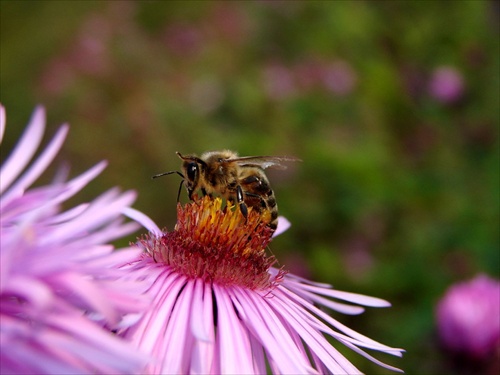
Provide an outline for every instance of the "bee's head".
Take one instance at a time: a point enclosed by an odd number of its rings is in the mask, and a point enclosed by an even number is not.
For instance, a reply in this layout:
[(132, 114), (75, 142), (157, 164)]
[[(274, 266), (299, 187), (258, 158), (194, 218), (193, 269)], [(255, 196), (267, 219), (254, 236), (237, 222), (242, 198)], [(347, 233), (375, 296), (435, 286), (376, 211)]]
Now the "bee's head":
[(184, 178), (184, 184), (188, 192), (189, 196), (191, 200), (193, 194), (198, 188), (199, 183), (200, 179), (200, 174), (202, 170), (206, 167), (206, 163), (198, 157), (194, 156), (184, 156), (177, 151), (177, 155), (183, 160), (182, 166), (182, 170)]

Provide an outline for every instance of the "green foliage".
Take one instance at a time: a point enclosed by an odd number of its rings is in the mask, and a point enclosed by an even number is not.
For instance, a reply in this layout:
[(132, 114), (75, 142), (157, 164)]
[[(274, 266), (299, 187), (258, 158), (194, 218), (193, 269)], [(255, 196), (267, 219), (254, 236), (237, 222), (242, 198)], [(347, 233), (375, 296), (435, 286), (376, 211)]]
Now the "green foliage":
[[(487, 1), (333, 1), (175, 2), (1, 1), (1, 101), (7, 107), (8, 128), (1, 155), (13, 145), (35, 104), (47, 106), (49, 135), (65, 120), (72, 125), (62, 158), (71, 162), (73, 175), (106, 158), (111, 163), (106, 172), (76, 199), (82, 200), (115, 185), (140, 192), (136, 207), (150, 215), (159, 225), (173, 228), (178, 182), (175, 175), (151, 182), (150, 175), (179, 167), (175, 151), (187, 153), (226, 148), (238, 150), (243, 155), (294, 155), (304, 160), (283, 172), (269, 172), (281, 211), (293, 224), (288, 233), (274, 241), (272, 248), (284, 265), (291, 250), (305, 259), (314, 280), (329, 282), (341, 289), (374, 295), (390, 300), (394, 307), (350, 319), (349, 326), (386, 344), (405, 348), (408, 354), (401, 360), (387, 360), (410, 373), (435, 373), (448, 371), (434, 341), (433, 306), (449, 284), (483, 272), (499, 277), (499, 72), (498, 5)], [(450, 68), (462, 81), (448, 90), (448, 98), (433, 94), (431, 87), (441, 66)], [(351, 353), (345, 353), (360, 369), (373, 374), (386, 372)]]

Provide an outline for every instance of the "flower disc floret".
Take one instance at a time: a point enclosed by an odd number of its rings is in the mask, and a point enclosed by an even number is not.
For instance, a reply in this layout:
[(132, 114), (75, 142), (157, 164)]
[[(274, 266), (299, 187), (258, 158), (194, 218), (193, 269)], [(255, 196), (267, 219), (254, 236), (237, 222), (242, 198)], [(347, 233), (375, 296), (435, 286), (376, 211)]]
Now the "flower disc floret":
[(271, 239), (273, 231), (262, 219), (260, 213), (250, 210), (246, 218), (241, 214), (240, 210), (230, 205), (225, 206), (220, 198), (212, 198), (207, 196), (196, 202), (189, 203), (184, 206), (179, 204), (177, 208), (178, 218), (174, 231), (163, 234), (161, 237), (145, 238), (142, 242), (155, 261), (165, 263), (178, 272), (190, 278), (196, 278), (226, 286), (237, 285), (252, 289), (263, 289), (269, 287), (277, 278), (272, 278), (268, 270), (275, 262), (275, 257), (266, 255), (266, 248)]

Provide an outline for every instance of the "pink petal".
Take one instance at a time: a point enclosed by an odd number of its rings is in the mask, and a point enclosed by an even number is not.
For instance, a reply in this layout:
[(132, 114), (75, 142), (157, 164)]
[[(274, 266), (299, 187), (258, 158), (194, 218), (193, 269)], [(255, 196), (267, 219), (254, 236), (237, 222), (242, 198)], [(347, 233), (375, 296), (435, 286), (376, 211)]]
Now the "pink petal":
[[(55, 358), (47, 353), (45, 345), (40, 345), (40, 340), (36, 341), (28, 340), (29, 335), (17, 339), (7, 346), (2, 345), (2, 352), (11, 362), (10, 367), (7, 363), (6, 369), (6, 373), (29, 374), (37, 373), (42, 374), (74, 374), (81, 373), (81, 367), (78, 369), (66, 362), (62, 361), (58, 358)], [(2, 357), (2, 370), (4, 370), (4, 360)]]
[(69, 181), (64, 184), (64, 188), (60, 195), (54, 200), (55, 204), (62, 202), (66, 200), (71, 197), (82, 189), (91, 181), (105, 169), (107, 165), (107, 161), (101, 161), (90, 169)]
[(218, 320), (225, 323), (218, 325), (217, 337), (220, 348), (221, 373), (230, 374), (250, 374), (254, 372), (251, 357), (250, 344), (240, 321), (237, 316), (231, 301), (226, 289), (214, 284), (213, 289), (217, 302)]
[(29, 303), (33, 305), (33, 308), (44, 311), (46, 307), (50, 305), (54, 296), (51, 289), (44, 284), (30, 277), (18, 276), (13, 275), (8, 278), (8, 285), (2, 285), (2, 293), (11, 294), (23, 297)]
[(138, 230), (141, 227), (135, 222), (123, 223), (122, 217), (109, 223), (106, 227), (99, 230), (95, 230), (92, 234), (87, 234), (85, 240), (89, 244), (96, 244), (108, 242), (121, 238)]
[(35, 162), (23, 175), (9, 190), (3, 197), (4, 202), (8, 202), (11, 196), (15, 196), (23, 193), (45, 170), (57, 154), (61, 147), (65, 139), (69, 129), (70, 128), (66, 125), (60, 128), (50, 143), (45, 149), (41, 155), (37, 157)]
[(62, 285), (66, 285), (71, 287), (70, 292), (76, 296), (81, 298), (91, 309), (97, 311), (103, 315), (111, 324), (115, 324), (119, 319), (117, 312), (113, 307), (109, 300), (105, 296), (99, 286), (94, 280), (85, 278), (79, 275), (72, 273), (66, 273), (51, 278), (51, 280), (57, 280)]
[(197, 278), (193, 294), (193, 298), (191, 316), (200, 316), (200, 319), (192, 319), (191, 324), (191, 329), (194, 336), (199, 340), (207, 342), (214, 342), (213, 321), (213, 311), (211, 290), (210, 286), (201, 280)]
[(190, 373), (195, 374), (209, 374), (212, 368), (214, 359), (215, 336), (213, 316), (212, 293), (210, 285), (198, 279), (196, 282), (193, 297), (191, 315), (191, 330), (196, 340), (192, 352), (192, 361), (190, 365)]
[[(344, 340), (348, 340), (358, 345), (396, 355), (401, 352), (401, 350), (388, 347), (373, 340), (349, 328), (331, 317), (309, 302), (299, 297), (285, 288), (279, 288), (279, 290), (275, 291), (275, 297), (279, 299), (283, 299), (285, 304), (290, 299), (296, 302), (299, 306), (301, 305), (314, 314), (310, 317), (316, 320), (315, 316), (317, 316), (324, 320), (329, 324), (350, 336), (351, 337), (343, 337), (336, 332), (333, 331), (326, 326), (322, 324), (322, 330), (337, 338), (343, 338)], [(285, 294), (281, 297), (281, 292)]]
[(2, 142), (4, 133), (5, 131), (6, 116), (5, 112), (5, 108), (0, 103), (0, 143)]
[[(392, 371), (403, 373), (404, 371), (400, 369), (386, 364), (375, 358), (354, 345), (348, 342), (341, 340), (339, 340), (342, 344), (354, 351), (373, 362), (380, 366), (388, 369)], [(394, 356), (402, 357), (402, 353), (400, 352), (396, 352), (398, 353), (390, 353), (396, 355)]]
[(190, 312), (194, 283), (190, 280), (184, 284), (184, 287), (177, 297), (167, 324), (167, 329), (164, 333), (165, 336), (163, 342), (165, 345), (159, 353), (163, 362), (162, 373), (169, 374), (176, 374), (187, 373), (190, 356), (182, 353), (189, 353), (190, 349), (188, 344), (191, 340), (192, 336), (189, 331), (190, 321)]
[(291, 224), (289, 220), (288, 220), (283, 216), (279, 216), (278, 219), (278, 224), (276, 229), (274, 233), (273, 232), (273, 237), (275, 237), (283, 233), (290, 228)]
[(90, 268), (100, 269), (104, 267), (110, 269), (114, 266), (119, 266), (136, 261), (142, 252), (142, 250), (137, 247), (132, 247), (116, 250), (118, 251), (111, 251), (115, 248), (111, 245), (96, 245), (85, 252), (81, 252), (80, 256), (76, 256), (74, 260), (83, 260), (87, 258), (91, 258), (86, 261), (86, 266)]
[(382, 299), (374, 297), (359, 294), (341, 291), (333, 289), (321, 287), (299, 283), (292, 285), (286, 282), (287, 288), (289, 285), (291, 290), (296, 288), (311, 291), (317, 294), (325, 295), (331, 297), (366, 306), (375, 307), (387, 307), (391, 306), (390, 303)]
[(298, 288), (289, 288), (292, 290), (298, 295), (307, 300), (313, 301), (320, 305), (322, 305), (330, 308), (333, 310), (349, 315), (356, 315), (361, 313), (365, 311), (364, 307), (349, 305), (345, 304), (336, 302), (331, 300), (317, 295), (317, 294), (309, 292), (305, 290), (302, 290)]
[(248, 337), (249, 335), (254, 366), (254, 374), (263, 374), (267, 373), (266, 366), (266, 359), (264, 350), (262, 344), (249, 332)]
[(63, 222), (69, 221), (80, 215), (82, 212), (86, 210), (89, 205), (89, 203), (83, 203), (57, 215), (53, 216), (50, 222), (51, 225), (55, 225), (61, 223), (65, 223)]
[(305, 343), (318, 357), (332, 373), (339, 374), (348, 374), (361, 373), (346, 358), (335, 349), (315, 327), (308, 324), (308, 320), (303, 319), (300, 314), (301, 309), (293, 309), (293, 304), (286, 303), (278, 299), (273, 301), (273, 307), (279, 311), (285, 321), (287, 321), (300, 336)]
[(21, 173), (35, 153), (42, 139), (45, 128), (45, 112), (43, 108), (39, 106), (35, 110), (30, 120), (29, 124), (25, 130), (20, 140), (13, 151), (3, 165), (0, 174), (0, 193), (3, 193), (5, 190), (17, 177)]
[(294, 341), (290, 336), (290, 331), (285, 328), (280, 320), (264, 300), (260, 296), (256, 295), (251, 291), (241, 290), (235, 289), (237, 300), (241, 305), (241, 309), (238, 310), (249, 331), (259, 340), (269, 356), (279, 367), (279, 373), (292, 374), (315, 373), (314, 369), (310, 367), (307, 358), (302, 355), (293, 343)]
[[(285, 275), (284, 281), (288, 284), (289, 283), (291, 283), (296, 284), (294, 283), (302, 284), (311, 285), (323, 288), (332, 288), (331, 284), (316, 282), (290, 273)], [(279, 271), (279, 270), (273, 267), (269, 268), (269, 273), (274, 277), (278, 275)]]
[[(3, 217), (1, 218), (5, 220), (7, 216), (18, 215), (28, 206), (30, 210), (27, 217), (23, 217), (23, 221), (27, 224), (36, 220), (44, 214), (50, 206), (54, 206), (66, 200), (78, 192), (99, 174), (105, 167), (107, 163), (102, 161), (87, 171), (67, 183), (59, 185), (52, 185), (31, 191), (24, 194), (19, 205), (17, 200), (11, 201), (9, 207), (4, 206), (4, 200), (0, 200)], [(33, 207), (30, 199), (36, 202), (37, 206)], [(15, 207), (11, 208), (15, 202)], [(48, 236), (44, 236), (46, 241)]]
[[(125, 341), (119, 340), (116, 336), (109, 334), (94, 324), (80, 316), (74, 317), (63, 315), (48, 315), (50, 323), (61, 330), (71, 333), (71, 335), (63, 335), (59, 338), (55, 337), (45, 337), (43, 340), (50, 343), (51, 341), (58, 346), (63, 345), (64, 349), (84, 358), (93, 358), (101, 363), (106, 363), (112, 369), (118, 370), (119, 372), (128, 373), (132, 367), (142, 367), (145, 357), (139, 352), (132, 349)], [(56, 330), (49, 330), (50, 334)]]
[(141, 321), (138, 331), (142, 336), (133, 338), (146, 353), (158, 354), (157, 349), (158, 342), (164, 340), (159, 336), (163, 335), (178, 294), (185, 282), (184, 278), (180, 277), (176, 274), (168, 274), (166, 273), (158, 277), (155, 289), (150, 291), (149, 295), (156, 297), (152, 304), (157, 307)]
[(131, 191), (118, 195), (118, 189), (110, 189), (92, 202), (86, 211), (70, 222), (60, 225), (49, 234), (45, 235), (40, 241), (40, 245), (46, 245), (58, 240), (58, 238), (78, 237), (85, 234), (89, 231), (97, 228), (111, 218), (116, 217), (118, 212), (122, 210), (124, 206), (131, 204), (135, 200), (136, 194)]
[(154, 222), (153, 220), (143, 213), (130, 207), (125, 207), (122, 213), (127, 216), (131, 219), (136, 221), (140, 224), (150, 232), (157, 236), (161, 236), (162, 232)]

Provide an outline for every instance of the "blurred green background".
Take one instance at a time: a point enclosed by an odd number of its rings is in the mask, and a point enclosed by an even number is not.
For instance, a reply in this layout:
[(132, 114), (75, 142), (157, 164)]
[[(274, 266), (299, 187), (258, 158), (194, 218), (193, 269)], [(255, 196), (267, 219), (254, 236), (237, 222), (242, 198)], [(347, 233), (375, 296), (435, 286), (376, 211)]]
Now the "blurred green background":
[[(47, 142), (61, 123), (70, 122), (71, 130), (64, 149), (45, 181), (49, 181), (62, 161), (69, 161), (73, 177), (105, 158), (110, 164), (104, 173), (75, 198), (87, 201), (114, 185), (139, 192), (135, 207), (150, 215), (161, 227), (174, 227), (178, 175), (151, 181), (152, 174), (179, 168), (180, 162), (174, 152), (195, 153), (224, 148), (235, 149), (242, 155), (294, 155), (304, 160), (281, 172), (268, 172), (282, 213), (293, 223), (290, 231), (273, 241), (271, 248), (283, 266), (312, 279), (330, 283), (339, 289), (382, 297), (394, 305), (388, 309), (370, 309), (361, 316), (350, 317), (334, 314), (340, 321), (372, 338), (408, 350), (403, 359), (376, 356), (412, 374), (436, 374), (457, 372), (437, 345), (434, 324), (434, 305), (451, 283), (485, 273), (498, 278), (500, 266), (499, 243), (499, 3), (491, 1), (321, 1), (183, 2), (1, 1), (1, 101), (7, 108), (7, 131), (2, 150), (2, 159), (15, 144), (36, 104), (44, 104), (48, 117)], [(390, 373), (350, 351), (342, 350), (360, 369), (369, 374)]]

